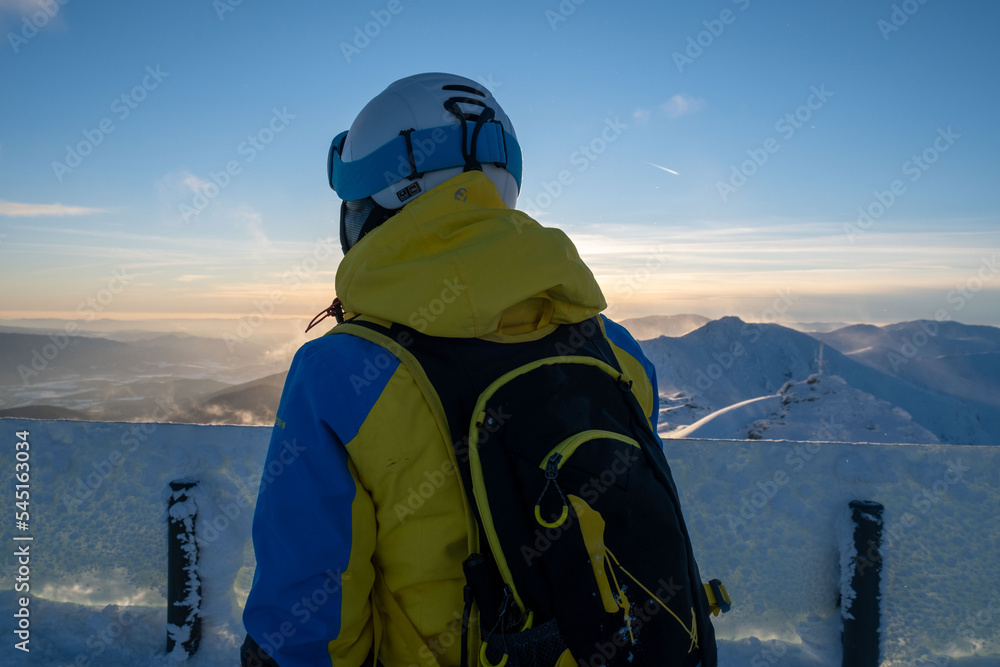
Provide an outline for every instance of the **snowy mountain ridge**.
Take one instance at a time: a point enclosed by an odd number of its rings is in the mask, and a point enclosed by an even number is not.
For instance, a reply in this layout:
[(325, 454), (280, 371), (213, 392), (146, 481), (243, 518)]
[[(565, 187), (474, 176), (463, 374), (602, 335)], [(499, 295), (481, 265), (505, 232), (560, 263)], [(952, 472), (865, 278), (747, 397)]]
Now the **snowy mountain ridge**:
[(873, 368), (921, 387), (940, 390), (953, 395), (1000, 407), (1000, 327), (967, 325), (949, 321), (920, 320), (877, 327), (866, 325), (855, 325), (824, 334), (812, 335), (851, 358)]
[[(913, 436), (915, 442), (930, 442), (925, 431), (944, 444), (1000, 444), (1000, 411), (988, 398), (997, 379), (988, 372), (969, 375), (959, 391), (951, 391), (952, 382), (935, 387), (893, 374), (843, 353), (825, 342), (833, 333), (816, 337), (775, 324), (749, 324), (735, 317), (725, 317), (678, 338), (662, 337), (639, 344), (656, 369), (660, 395), (660, 432), (666, 437), (718, 411), (754, 399), (777, 395), (787, 382), (802, 383), (818, 372), (822, 353), (823, 392), (813, 395), (827, 407), (811, 410), (794, 410), (795, 425), (781, 417), (775, 401), (754, 403), (728, 415), (705, 433), (716, 433), (726, 423), (726, 437), (746, 438), (756, 418), (786, 422), (780, 428), (805, 439), (810, 432), (820, 435), (819, 418), (863, 419), (903, 430), (894, 434), (883, 425), (881, 437), (861, 423), (845, 424), (836, 439), (847, 441), (901, 442), (900, 438)], [(1000, 354), (1000, 343), (993, 352), (992, 341), (976, 330), (989, 328), (950, 323), (952, 344), (961, 348), (962, 335), (977, 341), (976, 354)], [(855, 404), (867, 404), (867, 412), (859, 412), (850, 406), (849, 395)], [(952, 377), (962, 377), (961, 366), (952, 365)], [(912, 416), (913, 429), (902, 417), (902, 412)], [(836, 409), (848, 411), (838, 416)]]

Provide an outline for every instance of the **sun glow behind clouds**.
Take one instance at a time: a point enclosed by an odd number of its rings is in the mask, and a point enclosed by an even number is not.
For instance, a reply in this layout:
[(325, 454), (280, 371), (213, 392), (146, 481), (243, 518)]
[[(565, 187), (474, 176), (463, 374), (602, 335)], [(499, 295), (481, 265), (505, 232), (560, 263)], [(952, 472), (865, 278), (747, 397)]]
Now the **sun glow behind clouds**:
[(310, 316), (332, 301), (335, 275), (341, 256), (339, 240), (323, 236), (311, 241), (281, 241), (262, 243), (251, 234), (241, 240), (172, 238), (167, 236), (84, 230), (51, 226), (17, 226), (3, 243), (8, 259), (8, 268), (22, 277), (22, 288), (7, 295), (0, 311), (0, 318), (128, 319), (169, 318), (179, 316), (196, 319), (244, 317), (263, 308), (275, 319)]
[(946, 306), (951, 292), (968, 284), (980, 297), (968, 302), (975, 307), (953, 316), (975, 313), (973, 321), (1000, 324), (995, 293), (1000, 287), (1000, 276), (995, 268), (998, 254), (987, 249), (999, 246), (997, 232), (915, 232), (902, 239), (895, 235), (871, 233), (851, 244), (837, 224), (778, 226), (771, 225), (711, 228), (706, 225), (691, 227), (618, 226), (611, 230), (592, 227), (566, 230), (603, 287), (610, 309), (624, 316), (685, 312), (717, 317), (729, 314), (754, 319), (778, 299), (787, 305), (787, 319), (871, 319), (874, 323), (916, 318), (893, 314), (904, 301), (911, 308), (923, 298), (922, 316), (932, 318), (938, 309)]
[[(954, 310), (950, 316), (971, 323), (1000, 324), (996, 295), (1000, 278), (994, 270), (1000, 231), (939, 231), (956, 225), (930, 224), (903, 237), (877, 229), (850, 240), (841, 223), (764, 220), (736, 223), (699, 222), (683, 225), (561, 225), (601, 284), (611, 316), (621, 318), (654, 314), (695, 313), (715, 318), (730, 315), (758, 321), (778, 299), (784, 321), (864, 321), (882, 323), (933, 316), (946, 303), (950, 292), (972, 281), (977, 293), (964, 311)], [(309, 242), (265, 242), (248, 233), (240, 240), (179, 238), (55, 227), (15, 226), (16, 240), (4, 239), (14, 270), (25, 278), (24, 288), (8, 296), (0, 318), (58, 317), (76, 319), (88, 298), (100, 300), (116, 287), (115, 271), (123, 272), (130, 282), (97, 308), (87, 305), (82, 311), (111, 319), (161, 318), (164, 322), (185, 312), (189, 318), (228, 318), (248, 316), (263, 301), (274, 303), (273, 319), (309, 317), (331, 302), (340, 255), (339, 244), (332, 237)]]

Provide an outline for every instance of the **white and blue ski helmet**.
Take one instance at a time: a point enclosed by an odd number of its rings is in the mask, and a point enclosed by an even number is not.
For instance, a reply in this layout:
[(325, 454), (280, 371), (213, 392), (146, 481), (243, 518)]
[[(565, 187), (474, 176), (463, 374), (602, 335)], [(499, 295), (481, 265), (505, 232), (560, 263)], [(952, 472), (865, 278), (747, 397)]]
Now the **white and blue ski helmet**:
[(480, 170), (492, 181), (505, 205), (515, 207), (521, 180), (521, 152), (510, 120), (490, 91), (475, 81), (456, 75), (441, 73), (426, 73), (408, 77), (393, 83), (364, 107), (348, 130), (334, 137), (328, 156), (329, 184), (344, 201), (341, 211), (341, 240), (345, 253), (362, 237), (425, 192), (463, 172), (474, 169)]

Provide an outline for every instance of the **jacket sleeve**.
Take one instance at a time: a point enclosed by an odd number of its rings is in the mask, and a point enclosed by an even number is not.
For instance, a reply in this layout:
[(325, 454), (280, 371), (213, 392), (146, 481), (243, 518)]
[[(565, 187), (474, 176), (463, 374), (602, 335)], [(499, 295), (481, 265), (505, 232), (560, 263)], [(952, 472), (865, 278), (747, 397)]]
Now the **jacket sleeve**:
[[(623, 326), (601, 315), (606, 335), (608, 339), (616, 349), (616, 354), (623, 352), (632, 359), (632, 364), (640, 366), (649, 383), (651, 395), (646, 397), (639, 395), (640, 400), (643, 404), (655, 432), (658, 424), (659, 402), (658, 387), (655, 367), (644, 354), (639, 344)], [(628, 366), (628, 358), (622, 361)]]
[(344, 445), (354, 437), (391, 374), (387, 371), (360, 386), (349, 381), (357, 376), (358, 364), (373, 353), (371, 344), (349, 336), (327, 336), (304, 346), (293, 360), (285, 385), (263, 470), (253, 523), (253, 540), (257, 566), (243, 617), (249, 638), (280, 667), (300, 667), (322, 665), (362, 665), (372, 649), (377, 619), (373, 617), (371, 593), (375, 575), (372, 562), (375, 540), (375, 514), (371, 497), (361, 485)]

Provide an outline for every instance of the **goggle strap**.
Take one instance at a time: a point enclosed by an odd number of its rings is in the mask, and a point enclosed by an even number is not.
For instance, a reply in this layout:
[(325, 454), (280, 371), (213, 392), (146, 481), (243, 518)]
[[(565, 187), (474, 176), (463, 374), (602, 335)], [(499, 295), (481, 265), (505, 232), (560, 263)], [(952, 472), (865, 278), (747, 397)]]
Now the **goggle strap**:
[(343, 200), (363, 199), (404, 178), (414, 179), (426, 172), (466, 166), (466, 155), (473, 154), (478, 162), (496, 164), (511, 173), (520, 189), (522, 169), (522, 156), (517, 140), (496, 121), (483, 123), (475, 138), (476, 144), (473, 152), (470, 139), (465, 151), (462, 150), (463, 131), (468, 138), (468, 129), (456, 124), (410, 131), (397, 136), (364, 158), (348, 162), (340, 159), (346, 132), (340, 134), (333, 141), (328, 158), (328, 172), (330, 185)]

